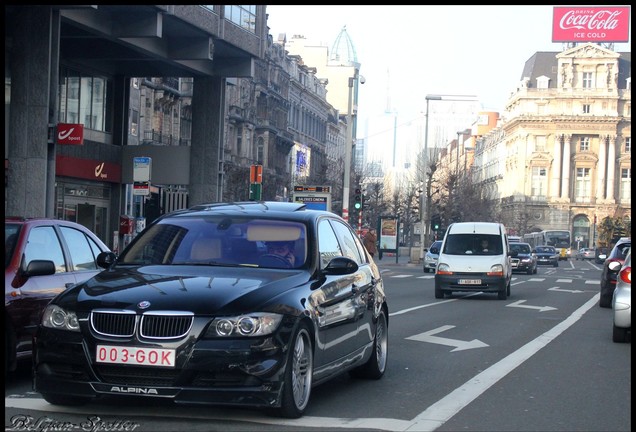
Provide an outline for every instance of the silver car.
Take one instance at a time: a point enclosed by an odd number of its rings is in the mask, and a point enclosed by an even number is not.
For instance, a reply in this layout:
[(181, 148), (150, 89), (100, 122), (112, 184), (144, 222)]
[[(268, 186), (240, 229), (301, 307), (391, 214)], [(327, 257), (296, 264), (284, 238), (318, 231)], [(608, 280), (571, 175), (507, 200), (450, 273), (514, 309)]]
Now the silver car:
[(435, 269), (436, 269), (439, 256), (439, 251), (442, 245), (442, 241), (435, 241), (426, 251), (424, 259), (423, 269), (424, 273), (430, 272), (435, 273)]
[(613, 317), (613, 333), (612, 337), (614, 342), (622, 343), (627, 342), (631, 339), (631, 247), (627, 254), (624, 262), (617, 276), (617, 282), (616, 287), (613, 293), (612, 301)]

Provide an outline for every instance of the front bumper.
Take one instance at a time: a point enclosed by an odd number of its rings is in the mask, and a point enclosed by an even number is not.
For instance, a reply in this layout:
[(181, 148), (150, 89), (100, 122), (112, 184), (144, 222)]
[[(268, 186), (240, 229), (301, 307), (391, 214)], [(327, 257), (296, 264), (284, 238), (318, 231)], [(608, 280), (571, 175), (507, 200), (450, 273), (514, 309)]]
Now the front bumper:
[(206, 340), (198, 341), (187, 340), (177, 348), (175, 368), (96, 363), (93, 341), (83, 341), (81, 335), (46, 329), (39, 332), (35, 339), (34, 364), (34, 389), (43, 394), (79, 397), (95, 399), (105, 396), (139, 397), (167, 399), (177, 403), (198, 403), (224, 405), (275, 407), (280, 406), (286, 356), (283, 346), (288, 338), (285, 334), (257, 339)]
[[(482, 273), (476, 274), (442, 275), (436, 273), (435, 278), (435, 284), (436, 288), (446, 291), (482, 292), (490, 292), (492, 293), (499, 292), (506, 289), (507, 281), (505, 277), (499, 276), (489, 276)], [(480, 280), (480, 284), (470, 284), (464, 282), (468, 281), (473, 281), (476, 280)]]

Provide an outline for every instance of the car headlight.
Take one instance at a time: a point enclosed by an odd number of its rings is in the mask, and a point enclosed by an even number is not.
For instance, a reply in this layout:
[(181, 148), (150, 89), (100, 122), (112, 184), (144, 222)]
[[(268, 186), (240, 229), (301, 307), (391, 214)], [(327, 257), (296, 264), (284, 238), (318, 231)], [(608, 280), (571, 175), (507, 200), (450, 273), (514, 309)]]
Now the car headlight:
[(206, 333), (205, 337), (231, 337), (254, 336), (264, 336), (274, 332), (282, 320), (283, 316), (279, 314), (267, 313), (256, 313), (230, 317), (220, 317), (213, 320)]
[(499, 276), (503, 275), (503, 266), (500, 264), (497, 264), (493, 265), (487, 275), (492, 276)]
[(426, 255), (425, 257), (425, 261), (430, 262), (434, 262), (435, 260), (435, 258), (429, 255)]
[(79, 332), (79, 323), (77, 316), (74, 312), (67, 311), (56, 305), (48, 305), (43, 312), (42, 323), (43, 327)]

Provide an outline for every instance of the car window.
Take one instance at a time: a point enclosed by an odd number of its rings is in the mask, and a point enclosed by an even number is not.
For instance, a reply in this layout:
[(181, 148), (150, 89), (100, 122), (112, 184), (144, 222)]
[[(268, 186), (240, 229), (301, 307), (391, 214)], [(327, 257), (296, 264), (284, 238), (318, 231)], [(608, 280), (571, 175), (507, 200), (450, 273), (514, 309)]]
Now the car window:
[(38, 226), (33, 228), (29, 231), (27, 243), (24, 252), (24, 263), (25, 269), (32, 260), (49, 260), (54, 262), (57, 274), (67, 271), (61, 244), (52, 226)]
[(320, 260), (320, 267), (323, 268), (335, 257), (343, 255), (335, 233), (329, 221), (325, 220), (321, 220), (318, 226), (318, 241)]
[(449, 234), (444, 245), (444, 253), (451, 255), (500, 255), (503, 251), (503, 247), (501, 237), (497, 235), (479, 234)]
[(512, 251), (516, 251), (517, 253), (526, 254), (530, 254), (531, 252), (530, 246), (528, 244), (510, 243), (510, 250)]
[(17, 224), (5, 224), (5, 269), (9, 264), (13, 255), (15, 247), (17, 242), (20, 226)]
[(98, 267), (95, 261), (96, 257), (89, 242), (94, 242), (78, 229), (62, 226), (60, 229), (69, 248), (70, 252), (73, 269), (73, 271), (93, 270), (97, 270)]
[[(363, 262), (363, 258), (362, 257), (367, 255), (361, 255), (360, 250), (357, 245), (356, 242), (357, 237), (347, 226), (340, 222), (333, 219), (331, 222), (338, 237), (341, 241), (341, 245), (344, 256), (350, 258), (359, 264)], [(366, 258), (364, 261), (366, 262)]]

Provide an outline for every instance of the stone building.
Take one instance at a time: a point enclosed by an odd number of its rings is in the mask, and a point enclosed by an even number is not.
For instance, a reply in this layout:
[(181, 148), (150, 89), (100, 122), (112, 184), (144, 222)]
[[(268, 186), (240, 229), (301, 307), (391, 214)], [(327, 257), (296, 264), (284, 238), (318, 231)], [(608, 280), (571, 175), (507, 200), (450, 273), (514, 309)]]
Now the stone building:
[(472, 172), (475, 181), (490, 185), (501, 203), (501, 219), (506, 225), (520, 234), (543, 229), (566, 229), (572, 233), (572, 239), (581, 238), (580, 246), (594, 246), (595, 223), (608, 216), (631, 220), (631, 53), (618, 53), (594, 43), (586, 43), (558, 52), (537, 52), (526, 62), (519, 87), (511, 96), (498, 126), (476, 141), (475, 160)]

